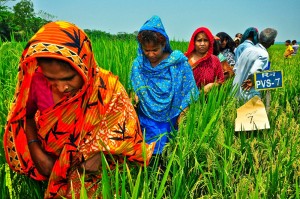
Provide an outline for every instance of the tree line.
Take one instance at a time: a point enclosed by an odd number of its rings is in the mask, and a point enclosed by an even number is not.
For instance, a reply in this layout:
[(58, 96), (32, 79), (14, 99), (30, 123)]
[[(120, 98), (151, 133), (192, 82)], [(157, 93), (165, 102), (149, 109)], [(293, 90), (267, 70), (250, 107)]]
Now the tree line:
[[(6, 5), (8, 3), (16, 0), (0, 0), (0, 41), (25, 41), (31, 38), (31, 37), (36, 32), (45, 24), (52, 21), (56, 18), (55, 16), (43, 11), (35, 12), (33, 4), (31, 0), (22, 0), (15, 4), (12, 8)], [(92, 38), (99, 37), (104, 37), (112, 39), (135, 39), (137, 32), (131, 33), (132, 34), (121, 32), (115, 35), (98, 30), (85, 29), (84, 31)]]

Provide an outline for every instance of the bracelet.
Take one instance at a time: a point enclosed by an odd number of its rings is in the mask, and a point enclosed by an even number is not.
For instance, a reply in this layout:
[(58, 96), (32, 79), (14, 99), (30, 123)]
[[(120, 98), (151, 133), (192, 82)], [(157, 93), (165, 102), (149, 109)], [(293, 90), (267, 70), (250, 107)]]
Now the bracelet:
[(41, 143), (41, 141), (36, 139), (34, 139), (29, 141), (28, 140), (28, 145), (30, 145), (32, 143), (37, 142)]

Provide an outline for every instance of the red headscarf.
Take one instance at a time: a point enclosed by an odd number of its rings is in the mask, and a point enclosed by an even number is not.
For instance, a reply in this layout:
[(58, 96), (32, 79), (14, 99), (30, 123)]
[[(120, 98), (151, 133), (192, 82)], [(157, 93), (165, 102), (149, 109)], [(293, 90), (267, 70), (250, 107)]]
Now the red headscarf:
[(188, 58), (195, 49), (195, 39), (198, 33), (203, 32), (206, 34), (209, 40), (209, 48), (205, 56), (204, 56), (195, 63), (193, 64), (192, 68), (196, 67), (199, 63), (209, 58), (213, 53), (213, 49), (214, 37), (209, 29), (205, 27), (201, 27), (197, 29), (196, 29), (193, 34), (190, 40), (187, 52), (185, 52), (185, 54)]
[[(216, 82), (221, 83), (224, 81), (224, 76), (221, 64), (218, 58), (214, 55), (213, 54), (213, 49), (214, 37), (209, 29), (205, 27), (201, 27), (197, 29), (196, 29), (191, 37), (187, 52), (185, 54), (188, 58), (191, 66), (193, 70), (193, 74), (197, 85), (199, 88), (208, 84), (208, 83), (212, 83), (216, 81)], [(209, 41), (209, 47), (207, 53), (201, 58), (194, 63), (191, 63), (191, 59), (190, 58), (195, 49), (195, 40), (198, 33), (199, 33), (201, 32), (205, 33)]]

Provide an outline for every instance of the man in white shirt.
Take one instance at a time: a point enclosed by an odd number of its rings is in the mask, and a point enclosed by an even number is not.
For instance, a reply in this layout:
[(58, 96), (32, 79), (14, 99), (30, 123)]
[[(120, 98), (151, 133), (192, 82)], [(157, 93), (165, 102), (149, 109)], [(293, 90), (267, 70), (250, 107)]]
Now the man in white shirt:
[(259, 39), (259, 43), (253, 46), (247, 48), (243, 51), (234, 67), (235, 77), (233, 81), (233, 87), (236, 97), (245, 101), (249, 100), (256, 95), (262, 97), (259, 91), (255, 90), (254, 85), (254, 73), (263, 71), (268, 68), (269, 62), (269, 55), (267, 51), (267, 48), (274, 44), (277, 33), (276, 29), (267, 28), (260, 32)]
[(293, 40), (292, 43), (292, 47), (294, 51), (292, 55), (296, 55), (299, 47), (299, 45), (298, 45), (296, 40)]

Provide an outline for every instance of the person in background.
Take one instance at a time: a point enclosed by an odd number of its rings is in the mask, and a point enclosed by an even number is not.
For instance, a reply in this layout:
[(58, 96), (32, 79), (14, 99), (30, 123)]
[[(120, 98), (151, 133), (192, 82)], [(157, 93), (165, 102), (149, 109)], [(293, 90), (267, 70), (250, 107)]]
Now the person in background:
[(205, 27), (201, 27), (196, 29), (192, 35), (189, 43), (188, 48), (185, 54), (193, 70), (194, 77), (196, 81), (198, 88), (203, 89), (206, 94), (211, 90), (213, 86), (218, 86), (224, 82), (224, 75), (221, 63), (217, 56), (213, 55), (213, 51), (214, 37), (209, 29)]
[(177, 50), (173, 51), (170, 45), (169, 38), (159, 16), (154, 15), (150, 19), (146, 21), (140, 29), (137, 36), (138, 46), (137, 56), (134, 60), (132, 65), (130, 78), (132, 87), (136, 95), (135, 100), (137, 103), (137, 111), (141, 127), (145, 133), (146, 143), (156, 142), (155, 148), (153, 153), (158, 159), (159, 167), (163, 169), (164, 165), (162, 155), (164, 147), (168, 143), (171, 136), (172, 128), (176, 129), (181, 117), (192, 102), (198, 99), (199, 93), (193, 75), (191, 68), (186, 58), (183, 53)]
[(236, 33), (235, 38), (239, 38), (241, 41), (243, 34), (241, 33)]
[(269, 55), (267, 49), (274, 44), (277, 33), (276, 29), (267, 28), (260, 32), (259, 38), (259, 42), (257, 45), (246, 48), (242, 53), (236, 64), (234, 68), (235, 76), (233, 82), (233, 92), (236, 92), (234, 96), (243, 101), (247, 101), (256, 95), (262, 97), (259, 91), (255, 90), (254, 85), (254, 73), (263, 71), (268, 68), (269, 60)]
[(234, 39), (235, 45), (235, 50), (240, 44), (240, 40), (242, 40), (238, 37), (235, 37)]
[(284, 58), (285, 58), (287, 59), (292, 58), (292, 54), (294, 53), (294, 50), (291, 44), (291, 41), (290, 40), (286, 40), (285, 42), (286, 48), (284, 54)]
[(235, 47), (239, 46), (240, 45), (243, 34), (241, 33), (236, 33), (234, 40), (234, 41), (236, 45)]
[(240, 45), (236, 48), (234, 52), (235, 52), (235, 56), (234, 58), (236, 63), (240, 55), (243, 51), (245, 49), (248, 47), (255, 45), (258, 43), (258, 39), (259, 33), (257, 29), (258, 28), (250, 27), (246, 29), (242, 37)]
[(233, 67), (228, 64), (227, 60), (224, 56), (220, 51), (220, 47), (221, 43), (220, 42), (220, 38), (216, 36), (214, 38), (213, 50), (213, 54), (218, 57), (221, 63), (224, 75), (224, 79), (226, 80), (234, 76)]
[[(128, 160), (143, 165), (144, 161), (148, 164), (153, 151), (154, 145), (143, 145), (143, 137), (136, 112), (124, 88), (116, 76), (110, 72), (98, 67), (92, 49), (92, 43), (84, 32), (74, 24), (64, 21), (59, 21), (46, 24), (29, 40), (22, 55), (19, 66), (18, 81), (15, 93), (15, 99), (9, 112), (3, 140), (6, 159), (9, 166), (15, 171), (41, 181), (47, 180), (48, 184), (44, 198), (71, 198), (73, 193), (78, 198), (80, 194), (82, 182), (86, 189), (89, 198), (97, 197), (98, 185), (102, 175), (101, 162), (101, 153), (105, 155), (112, 168), (115, 162), (121, 163), (126, 156)], [(81, 182), (83, 177), (87, 181)]]
[(293, 40), (292, 43), (292, 47), (294, 51), (292, 55), (296, 55), (299, 47), (299, 45), (298, 45), (296, 40)]
[(236, 45), (232, 38), (226, 33), (224, 32), (219, 32), (219, 33), (215, 35), (220, 38), (221, 42), (221, 46), (220, 48), (221, 52), (226, 58), (228, 63), (233, 67), (235, 65), (234, 54), (234, 50)]

